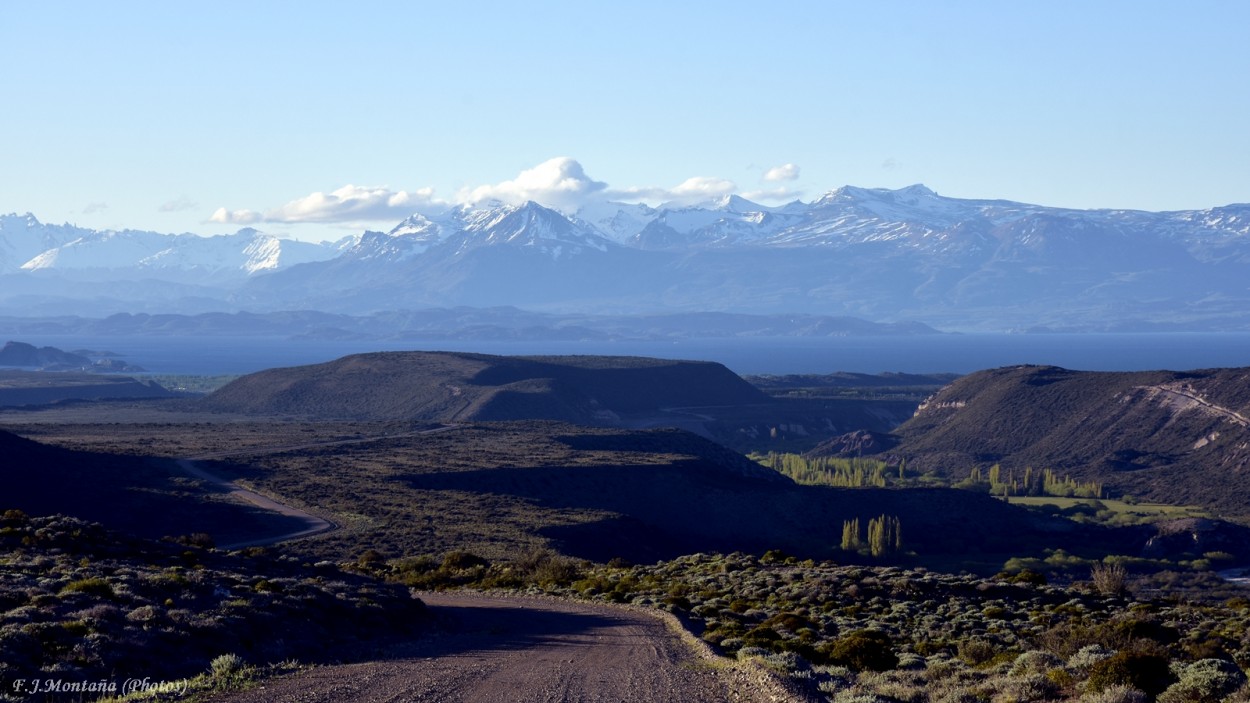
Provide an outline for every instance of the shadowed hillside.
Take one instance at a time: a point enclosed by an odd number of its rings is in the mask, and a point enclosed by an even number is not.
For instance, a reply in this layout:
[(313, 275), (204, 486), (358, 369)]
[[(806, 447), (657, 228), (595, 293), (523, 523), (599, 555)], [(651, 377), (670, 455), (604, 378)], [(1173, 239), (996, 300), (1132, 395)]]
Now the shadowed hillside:
[(463, 353), (427, 352), (391, 352), (354, 355), (320, 365), (267, 370), (237, 379), (203, 401), (206, 408), (225, 412), (344, 419), (415, 419), (440, 421), (546, 419), (595, 424), (615, 423), (625, 417), (654, 415), (670, 408), (735, 405), (768, 402), (766, 396), (719, 364), (629, 357), (505, 357)]
[[(512, 558), (534, 548), (550, 548), (567, 555), (602, 561), (617, 557), (644, 562), (699, 551), (762, 551), (776, 547), (801, 556), (845, 558), (838, 548), (844, 520), (858, 518), (862, 525), (883, 514), (900, 516), (906, 547), (927, 558), (959, 556), (960, 563), (998, 569), (1010, 555), (1040, 553), (1043, 547), (1108, 549), (1108, 540), (1117, 541), (1116, 550), (1136, 552), (1150, 535), (1110, 532), (1038, 516), (982, 494), (944, 489), (893, 490), (845, 489), (798, 485), (710, 441), (680, 430), (627, 430), (530, 421), (467, 424), (439, 433), (374, 435), (378, 439), (236, 456), (212, 469), (327, 516), (345, 528), (292, 546), (312, 558), (353, 559), (369, 548), (388, 556), (437, 554), (463, 548), (491, 559)], [(368, 435), (384, 428), (356, 425)], [(216, 441), (233, 442), (221, 434)]]
[(971, 467), (1000, 463), (1004, 470), (1022, 471), (1029, 466), (1068, 472), (1081, 480), (1103, 482), (1114, 491), (1171, 503), (1202, 504), (1234, 517), (1250, 515), (1250, 369), (1219, 369), (1188, 372), (1081, 372), (1052, 367), (1020, 366), (980, 372), (959, 379), (922, 404), (915, 417), (895, 430), (903, 442), (892, 452), (907, 459), (909, 467), (965, 477)]
[(103, 400), (169, 398), (177, 395), (153, 381), (141, 381), (134, 378), (85, 373), (0, 370), (0, 407), (43, 405), (78, 400)]
[(143, 537), (153, 538), (207, 533), (219, 544), (260, 536), (281, 534), (302, 529), (300, 521), (229, 500), (222, 489), (182, 474), (171, 462), (153, 458), (71, 450), (49, 446), (0, 430), (0, 485), (0, 511), (17, 508), (31, 515), (67, 514)]

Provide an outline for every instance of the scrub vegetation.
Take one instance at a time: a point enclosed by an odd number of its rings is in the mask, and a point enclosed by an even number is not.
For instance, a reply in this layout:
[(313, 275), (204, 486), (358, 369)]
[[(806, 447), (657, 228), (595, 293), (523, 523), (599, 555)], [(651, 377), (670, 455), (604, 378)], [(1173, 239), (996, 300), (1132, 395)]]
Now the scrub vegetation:
[[(224, 684), (227, 673), (239, 684), (271, 663), (336, 660), (371, 650), (381, 641), (422, 631), (425, 608), (406, 588), (350, 573), (329, 562), (310, 564), (270, 549), (253, 548), (227, 553), (213, 548), (211, 538), (202, 534), (156, 542), (129, 537), (68, 516), (31, 517), (18, 510), (6, 510), (0, 517), (0, 673), (0, 700), (24, 700), (16, 679), (55, 679), (68, 682), (119, 682), (117, 676), (167, 681), (193, 677), (212, 667), (209, 684)], [(221, 656), (233, 657), (229, 672), (222, 671)]]
[(1243, 669), (1250, 665), (1250, 599), (1241, 596), (1202, 604), (1171, 598), (1134, 597), (1129, 573), (1115, 565), (1097, 565), (1079, 581), (1054, 586), (1036, 571), (1003, 572), (992, 577), (946, 574), (919, 568), (859, 566), (801, 560), (774, 550), (757, 557), (744, 554), (696, 554), (650, 565), (592, 564), (541, 551), (494, 563), (463, 551), (435, 557), (361, 563), (357, 568), (385, 579), (428, 589), (472, 587), (540, 593), (657, 608), (671, 612), (725, 657), (756, 658), (831, 701), (970, 701), (1121, 700), (1178, 702), (1250, 700)]
[[(119, 404), (84, 422), (83, 407), (7, 413), (0, 439), (6, 492), (0, 502), (0, 586), (0, 671), (99, 681), (122, 671), (195, 680), (200, 689), (235, 687), (297, 664), (375, 656), (385, 642), (427, 631), (419, 590), (485, 589), (625, 604), (668, 611), (724, 657), (755, 660), (834, 703), (1020, 703), (1079, 700), (1089, 703), (1250, 703), (1250, 598), (1216, 572), (1250, 562), (1250, 530), (1199, 509), (1138, 503), (1125, 487), (1139, 484), (1056, 463), (1018, 463), (1007, 456), (1050, 456), (1005, 445), (982, 453), (913, 455), (924, 428), (970, 449), (974, 428), (961, 418), (942, 424), (976, 400), (947, 392), (900, 436), (905, 452), (853, 457), (774, 452), (747, 457), (694, 432), (652, 426), (660, 414), (713, 423), (745, 444), (783, 449), (818, 440), (797, 423), (732, 423), (704, 418), (704, 402), (773, 402), (741, 381), (694, 395), (679, 386), (684, 373), (712, 382), (724, 375), (718, 367), (625, 360), (501, 360), (473, 355), (414, 356), (415, 372), (392, 359), (358, 357), (300, 372), (289, 370), (242, 378), (224, 388), (216, 414), (188, 401), (128, 418)], [(186, 472), (179, 460), (334, 523), (335, 530), (306, 539), (234, 550), (213, 546), (289, 534), (293, 521), (238, 503), (223, 485)], [(1196, 429), (1242, 417), (1231, 395), (1217, 411), (1193, 399), (1206, 391), (1171, 385), (1177, 379), (1146, 375), (1113, 383), (1125, 396), (1163, 394)], [(1031, 382), (1042, 403), (1072, 380), (1065, 371), (1006, 372), (1009, 383)], [(383, 407), (357, 392), (321, 416), (307, 410), (350, 390), (356, 376), (385, 391)], [(1018, 433), (997, 442), (1025, 442), (1014, 420), (974, 408), (985, 426)], [(665, 385), (665, 404), (608, 407), (603, 398), (638, 399)], [(774, 396), (814, 380), (775, 381)], [(614, 415), (613, 425), (572, 423)], [(534, 408), (554, 413), (519, 419)]]

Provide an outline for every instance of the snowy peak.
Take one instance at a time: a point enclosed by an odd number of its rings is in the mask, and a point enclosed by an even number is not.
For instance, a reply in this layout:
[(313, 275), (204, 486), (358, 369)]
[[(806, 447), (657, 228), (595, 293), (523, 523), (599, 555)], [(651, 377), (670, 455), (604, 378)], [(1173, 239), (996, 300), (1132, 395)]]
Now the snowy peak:
[(417, 213), (407, 218), (386, 233), (367, 231), (356, 237), (346, 246), (340, 246), (346, 256), (355, 259), (362, 259), (400, 261), (419, 255), (444, 240), (455, 230), (455, 226), (433, 221), (424, 215)]
[(431, 233), (436, 233), (440, 230), (439, 226), (420, 213), (416, 213), (401, 222), (387, 233), (388, 236), (395, 237), (413, 236), (422, 237), (429, 235)]
[(721, 197), (711, 202), (712, 209), (738, 214), (762, 212), (770, 209), (765, 207), (737, 195), (730, 194)]
[(533, 247), (549, 254), (554, 258), (579, 253), (588, 248), (606, 252), (614, 243), (598, 233), (595, 229), (535, 202), (530, 201), (518, 206), (504, 205), (472, 213), (462, 233), (460, 247), (462, 251), (488, 245), (503, 245)]
[(916, 184), (899, 189), (873, 188), (864, 188), (847, 185), (827, 193), (813, 203), (813, 207), (825, 207), (837, 205), (845, 205), (869, 207), (880, 204), (927, 209), (940, 205), (949, 205), (954, 199), (944, 198), (922, 184)]
[(0, 216), (0, 273), (17, 271), (26, 263), (46, 251), (87, 235), (91, 231), (68, 225), (51, 225), (43, 224), (30, 213), (20, 215), (14, 214)]
[(633, 238), (658, 216), (660, 211), (645, 204), (630, 204), (607, 201), (596, 201), (583, 205), (576, 213), (574, 218), (598, 230), (602, 235), (617, 243), (623, 244), (628, 242)]
[(0, 271), (120, 272), (128, 271), (141, 275), (180, 281), (203, 276), (243, 276), (334, 256), (332, 247), (276, 238), (248, 227), (234, 234), (203, 237), (191, 234), (167, 234), (135, 230), (93, 230), (66, 225), (47, 225), (28, 215), (0, 216)]

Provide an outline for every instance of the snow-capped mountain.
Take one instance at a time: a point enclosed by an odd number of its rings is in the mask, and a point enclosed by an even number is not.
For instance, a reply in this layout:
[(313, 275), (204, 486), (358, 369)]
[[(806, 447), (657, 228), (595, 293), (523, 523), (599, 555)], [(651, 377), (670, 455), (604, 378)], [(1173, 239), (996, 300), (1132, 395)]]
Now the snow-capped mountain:
[(626, 244), (659, 215), (660, 211), (645, 204), (626, 204), (607, 201), (595, 201), (584, 205), (576, 212), (575, 218), (596, 229), (606, 237), (618, 243)]
[(462, 220), (464, 225), (454, 242), (459, 252), (486, 246), (507, 245), (513, 247), (528, 247), (556, 259), (566, 256), (575, 256), (586, 250), (605, 252), (616, 245), (593, 228), (569, 218), (556, 211), (530, 201), (518, 206), (498, 205), (489, 209), (479, 209), (466, 212)]
[(89, 271), (97, 276), (106, 271), (119, 272), (126, 271), (147, 276), (185, 281), (201, 277), (241, 277), (332, 257), (337, 253), (327, 246), (274, 237), (247, 227), (233, 234), (207, 237), (187, 233), (174, 235), (134, 230), (92, 230), (66, 225), (45, 225), (28, 214), (0, 217), (0, 251), (9, 255), (0, 260), (1, 272), (15, 271), (71, 273)]
[(210, 238), (128, 231), (101, 232), (43, 225), (30, 216), (0, 217), (0, 311), (35, 301), (50, 307), (74, 305), (73, 287), (37, 286), (30, 281), (89, 274), (95, 283), (112, 281), (99, 305), (154, 304), (137, 280), (153, 277), (200, 286), (193, 290), (166, 287), (158, 299), (249, 310), (314, 309), (348, 314), (435, 305), (508, 305), (563, 312), (725, 311), (857, 316), (883, 321), (917, 320), (949, 329), (1250, 329), (1250, 205), (1231, 205), (1198, 211), (1072, 210), (1005, 201), (946, 198), (919, 184), (897, 190), (842, 187), (813, 200), (770, 208), (733, 195), (697, 204), (647, 205), (592, 202), (570, 216), (532, 202), (518, 205), (490, 202), (413, 215), (386, 232), (366, 232), (330, 246), (275, 239), (251, 230)]
[(7, 273), (19, 270), (23, 264), (45, 252), (86, 235), (91, 232), (68, 225), (55, 226), (41, 224), (30, 212), (23, 215), (12, 214), (0, 216), (0, 273)]

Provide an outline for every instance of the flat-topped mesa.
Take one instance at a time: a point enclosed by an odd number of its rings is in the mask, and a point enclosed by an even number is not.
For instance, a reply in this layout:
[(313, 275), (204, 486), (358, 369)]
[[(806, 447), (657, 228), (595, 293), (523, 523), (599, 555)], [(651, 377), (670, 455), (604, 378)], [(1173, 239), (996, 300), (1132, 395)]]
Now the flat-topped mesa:
[(616, 424), (624, 418), (657, 414), (673, 408), (704, 407), (767, 402), (768, 397), (718, 363), (630, 357), (578, 356), (511, 357), (445, 352), (384, 352), (348, 356), (325, 364), (266, 370), (237, 379), (202, 401), (211, 410), (252, 414), (273, 414), (344, 419), (393, 419), (441, 421), (495, 420), (557, 420), (588, 424)]

